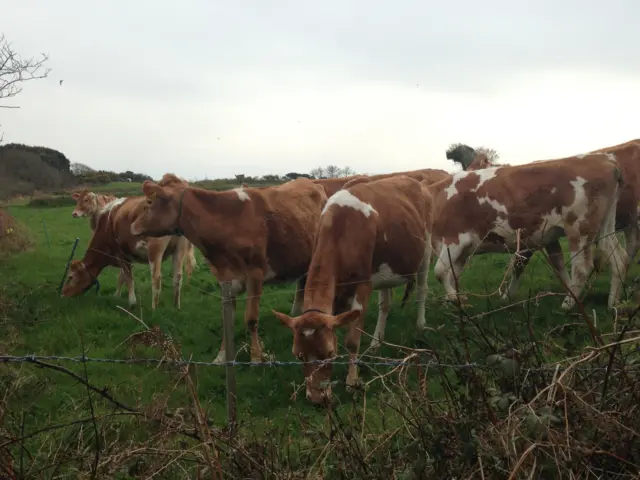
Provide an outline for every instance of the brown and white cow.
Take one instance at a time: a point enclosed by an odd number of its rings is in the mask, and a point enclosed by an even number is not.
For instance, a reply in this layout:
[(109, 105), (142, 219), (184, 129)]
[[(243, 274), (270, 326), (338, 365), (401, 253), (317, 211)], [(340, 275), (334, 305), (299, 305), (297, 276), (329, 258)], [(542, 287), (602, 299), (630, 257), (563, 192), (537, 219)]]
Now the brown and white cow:
[[(251, 334), (251, 361), (262, 361), (263, 353), (258, 334), (259, 303), (264, 284), (299, 280), (305, 276), (311, 256), (318, 220), (327, 198), (322, 188), (305, 178), (299, 178), (281, 185), (259, 188), (240, 188), (219, 192), (190, 187), (182, 188), (164, 187), (150, 181), (144, 181), (143, 192), (147, 198), (144, 211), (131, 226), (131, 233), (135, 235), (162, 236), (180, 229), (184, 234), (204, 255), (212, 272), (220, 282), (228, 281), (240, 285), (246, 285), (247, 299), (245, 322)], [(222, 343), (217, 359), (224, 359), (224, 343)], [(300, 303), (301, 292), (297, 292), (294, 304)]]
[(62, 296), (71, 297), (83, 293), (94, 284), (102, 270), (108, 266), (120, 267), (129, 291), (129, 304), (134, 305), (136, 300), (132, 270), (134, 263), (148, 263), (152, 274), (152, 309), (157, 308), (161, 286), (161, 266), (163, 261), (171, 255), (173, 262), (174, 305), (180, 309), (180, 295), (182, 283), (182, 269), (186, 259), (189, 273), (195, 264), (193, 253), (193, 246), (186, 238), (175, 236), (167, 236), (160, 238), (134, 237), (131, 233), (131, 224), (141, 212), (145, 203), (145, 197), (129, 197), (112, 200), (102, 209), (97, 217), (96, 227), (82, 261), (73, 261), (70, 266), (69, 273), (62, 291)]
[[(625, 253), (615, 235), (616, 204), (620, 195), (622, 180), (620, 168), (613, 155), (600, 153), (535, 162), (526, 165), (491, 167), (476, 171), (462, 171), (445, 180), (429, 186), (434, 198), (434, 218), (433, 241), (438, 257), (434, 271), (450, 298), (458, 294), (454, 285), (454, 275), (458, 276), (468, 257), (473, 253), (479, 253), (515, 251), (517, 245), (522, 249), (537, 250), (558, 241), (561, 236), (567, 236), (572, 258), (572, 277), (569, 286), (574, 295), (579, 295), (593, 266), (592, 250), (588, 246), (596, 240), (598, 248), (608, 257), (612, 268), (612, 277), (608, 304), (611, 308), (618, 300), (621, 285), (626, 273)], [(563, 301), (562, 307), (569, 310), (576, 302), (569, 293)]]
[[(419, 182), (403, 175), (370, 182), (355, 183), (331, 196), (323, 209), (304, 292), (303, 313), (296, 318), (274, 311), (275, 315), (293, 332), (293, 354), (304, 362), (307, 398), (314, 403), (322, 402), (331, 392), (321, 384), (330, 378), (332, 367), (330, 361), (320, 366), (311, 362), (335, 358), (337, 345), (336, 328), (349, 326), (345, 341), (351, 360), (346, 384), (352, 386), (358, 382), (358, 370), (355, 362), (359, 349), (360, 339), (370, 295), (374, 289), (389, 289), (415, 279), (417, 284), (418, 310), (418, 328), (425, 326), (425, 305), (431, 249), (430, 236), (431, 210), (431, 196), (427, 188)], [(374, 335), (375, 341), (380, 341), (384, 334), (386, 319), (379, 318)], [(349, 310), (340, 312), (335, 307), (346, 300), (351, 304)]]
[(104, 194), (99, 194), (92, 192), (87, 189), (83, 189), (72, 194), (72, 198), (76, 201), (76, 206), (72, 213), (72, 217), (76, 218), (85, 217), (89, 217), (91, 230), (94, 231), (96, 227), (97, 218), (101, 209), (110, 202), (117, 199), (114, 195)]
[[(614, 155), (622, 173), (623, 182), (619, 200), (616, 207), (616, 230), (623, 229), (625, 237), (628, 267), (634, 259), (640, 246), (640, 231), (638, 224), (640, 193), (640, 140), (636, 139), (617, 145), (603, 148), (588, 153), (609, 153)], [(447, 152), (447, 157), (461, 164), (466, 171), (472, 171), (495, 166), (484, 153), (476, 153), (475, 150), (465, 145), (459, 145)], [(523, 250), (518, 253), (514, 271), (508, 288), (501, 298), (512, 298), (516, 293), (519, 283), (519, 279), (534, 253), (532, 250)], [(564, 264), (564, 254), (559, 242), (555, 241), (548, 244), (545, 248), (549, 256), (550, 263), (559, 276), (562, 282), (568, 285), (569, 277)], [(594, 264), (600, 264), (600, 250), (595, 250)], [(587, 154), (575, 155), (576, 160), (584, 158)]]

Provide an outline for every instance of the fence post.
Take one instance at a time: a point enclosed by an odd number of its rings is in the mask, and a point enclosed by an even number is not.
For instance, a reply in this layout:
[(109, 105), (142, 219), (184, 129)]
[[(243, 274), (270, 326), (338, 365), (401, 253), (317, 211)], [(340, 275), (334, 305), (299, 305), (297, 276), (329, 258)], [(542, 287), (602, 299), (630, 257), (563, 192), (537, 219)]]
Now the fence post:
[(235, 358), (234, 332), (235, 320), (233, 313), (231, 298), (231, 282), (220, 282), (222, 291), (223, 317), (223, 329), (225, 352), (226, 368), (227, 413), (228, 425), (230, 436), (234, 436), (236, 427), (236, 389), (235, 368), (231, 363)]
[(79, 241), (79, 237), (76, 237), (70, 256), (66, 265), (66, 267), (63, 275), (58, 289), (58, 293), (62, 292), (61, 291), (68, 272), (69, 266), (72, 260), (77, 246)]
[(51, 247), (50, 240), (48, 234), (46, 226), (46, 223), (43, 217), (42, 222), (44, 230), (45, 236), (48, 246), (49, 250)]

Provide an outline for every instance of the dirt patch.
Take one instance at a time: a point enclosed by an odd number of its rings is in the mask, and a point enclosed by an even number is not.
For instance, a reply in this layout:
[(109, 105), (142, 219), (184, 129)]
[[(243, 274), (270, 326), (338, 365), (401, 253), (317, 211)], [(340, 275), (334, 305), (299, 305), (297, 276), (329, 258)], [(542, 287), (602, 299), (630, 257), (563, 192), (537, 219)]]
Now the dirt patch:
[(29, 249), (33, 244), (30, 233), (26, 226), (15, 220), (6, 210), (0, 209), (0, 261), (4, 260), (10, 256)]

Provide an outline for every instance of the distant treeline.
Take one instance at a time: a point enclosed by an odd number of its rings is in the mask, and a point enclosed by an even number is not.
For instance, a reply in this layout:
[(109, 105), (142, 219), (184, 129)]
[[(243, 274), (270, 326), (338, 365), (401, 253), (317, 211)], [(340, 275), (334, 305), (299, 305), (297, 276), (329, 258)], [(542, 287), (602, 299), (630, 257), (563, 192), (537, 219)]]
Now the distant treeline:
[[(152, 178), (148, 175), (127, 171), (119, 173), (105, 170), (96, 170), (86, 164), (70, 161), (62, 152), (46, 147), (12, 143), (0, 146), (0, 201), (19, 196), (37, 196), (41, 194), (68, 194), (71, 190), (81, 186), (94, 187), (98, 191), (100, 186), (118, 182), (132, 183), (131, 187), (137, 192), (139, 187), (134, 186)], [(341, 168), (335, 165), (315, 168), (309, 173), (290, 172), (284, 175), (268, 174), (261, 176), (253, 176), (238, 174), (231, 178), (203, 179), (191, 183), (202, 188), (221, 190), (242, 185), (261, 186), (274, 185), (301, 177), (312, 178), (326, 178), (352, 175), (356, 173), (349, 167)]]

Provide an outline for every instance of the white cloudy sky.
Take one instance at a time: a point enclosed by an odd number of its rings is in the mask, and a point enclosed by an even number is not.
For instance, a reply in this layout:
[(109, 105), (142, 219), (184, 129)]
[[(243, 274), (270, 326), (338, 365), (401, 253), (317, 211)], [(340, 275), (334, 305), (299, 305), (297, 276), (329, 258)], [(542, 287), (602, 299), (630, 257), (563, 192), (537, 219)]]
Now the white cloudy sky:
[(457, 170), (443, 155), (450, 142), (496, 147), (505, 162), (517, 163), (580, 152), (640, 137), (640, 37), (638, 33), (639, 0), (539, 0), (533, 3), (502, 0), (439, 2), (424, 0), (308, 0), (192, 0), (174, 1), (0, 0), (1, 30), (21, 55), (50, 54), (50, 78), (25, 84), (22, 94), (10, 104), (20, 104), (20, 110), (0, 109), (0, 120), (6, 141), (45, 145), (61, 150), (72, 160), (115, 171), (131, 169), (158, 177), (169, 170), (190, 179), (248, 174), (306, 172), (318, 165), (335, 164), (370, 173), (431, 167)]

